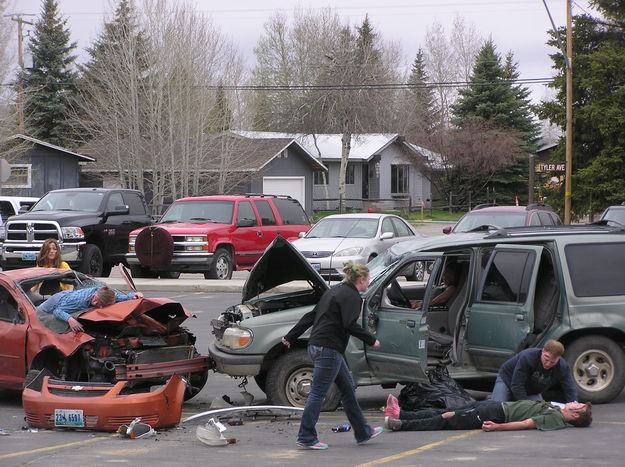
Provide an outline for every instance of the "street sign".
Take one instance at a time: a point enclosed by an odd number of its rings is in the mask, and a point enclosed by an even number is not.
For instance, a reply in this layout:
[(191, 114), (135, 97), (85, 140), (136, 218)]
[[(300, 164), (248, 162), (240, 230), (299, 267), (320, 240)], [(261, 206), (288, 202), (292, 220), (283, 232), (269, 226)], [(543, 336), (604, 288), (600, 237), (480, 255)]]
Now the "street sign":
[(565, 172), (565, 168), (566, 164), (564, 163), (539, 163), (541, 164), (537, 164), (535, 168), (536, 172), (544, 173), (545, 172)]

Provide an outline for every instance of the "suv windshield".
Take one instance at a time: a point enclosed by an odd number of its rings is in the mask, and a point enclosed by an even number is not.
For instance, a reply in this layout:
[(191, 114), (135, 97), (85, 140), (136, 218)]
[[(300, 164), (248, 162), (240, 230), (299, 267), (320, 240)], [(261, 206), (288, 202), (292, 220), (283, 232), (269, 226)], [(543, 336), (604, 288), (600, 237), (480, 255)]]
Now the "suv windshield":
[(335, 218), (331, 219), (327, 218), (318, 222), (307, 234), (305, 238), (371, 238), (375, 236), (377, 229), (378, 219), (346, 218)]
[(234, 201), (202, 200), (197, 201), (186, 201), (174, 202), (170, 208), (165, 213), (160, 221), (161, 223), (186, 222), (208, 222), (226, 224), (231, 224), (234, 210)]
[(96, 192), (89, 192), (79, 191), (77, 192), (51, 192), (46, 195), (34, 205), (31, 211), (49, 211), (53, 210), (68, 211), (99, 212), (104, 197), (104, 193)]
[(466, 215), (457, 223), (453, 231), (456, 232), (467, 232), (477, 227), (484, 225), (493, 225), (504, 228), (509, 227), (519, 227), (525, 225), (526, 213), (502, 212), (474, 212)]

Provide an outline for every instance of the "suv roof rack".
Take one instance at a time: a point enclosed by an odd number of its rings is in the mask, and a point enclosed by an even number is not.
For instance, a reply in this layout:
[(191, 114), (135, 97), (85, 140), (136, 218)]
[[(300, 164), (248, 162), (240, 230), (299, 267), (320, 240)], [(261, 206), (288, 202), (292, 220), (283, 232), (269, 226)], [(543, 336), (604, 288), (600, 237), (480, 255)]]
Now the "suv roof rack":
[(483, 204), (476, 205), (473, 209), (473, 210), (477, 210), (489, 207), (500, 206), (496, 203), (481, 203)]
[(540, 204), (536, 203), (534, 203), (526, 206), (526, 210), (546, 210), (553, 211), (553, 208), (549, 205)]
[(278, 195), (274, 194), (254, 193), (245, 193), (244, 197), (264, 197), (289, 198), (293, 198), (289, 195), (281, 195), (283, 194)]

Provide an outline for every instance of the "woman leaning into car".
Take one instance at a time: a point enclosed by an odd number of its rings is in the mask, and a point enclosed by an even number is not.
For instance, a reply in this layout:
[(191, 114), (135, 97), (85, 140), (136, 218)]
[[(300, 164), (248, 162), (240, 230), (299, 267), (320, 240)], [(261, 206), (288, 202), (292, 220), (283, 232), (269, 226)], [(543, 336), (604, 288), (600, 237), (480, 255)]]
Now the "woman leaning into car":
[(365, 265), (348, 262), (343, 269), (346, 280), (326, 291), (313, 310), (305, 314), (286, 336), (282, 337), (282, 343), (288, 348), (312, 325), (312, 329), (308, 344), (308, 352), (314, 364), (312, 387), (306, 403), (296, 443), (302, 448), (318, 450), (327, 449), (328, 445), (319, 441), (315, 427), (321, 410), (323, 401), (332, 384), (335, 382), (341, 393), (341, 401), (345, 412), (354, 430), (354, 435), (358, 444), (363, 444), (383, 431), (382, 427), (372, 428), (367, 422), (357, 401), (352, 378), (344, 358), (344, 354), (350, 336), (354, 336), (374, 348), (380, 348), (380, 342), (357, 323), (362, 308), (362, 300), (360, 293), (367, 290), (369, 283), (369, 270)]

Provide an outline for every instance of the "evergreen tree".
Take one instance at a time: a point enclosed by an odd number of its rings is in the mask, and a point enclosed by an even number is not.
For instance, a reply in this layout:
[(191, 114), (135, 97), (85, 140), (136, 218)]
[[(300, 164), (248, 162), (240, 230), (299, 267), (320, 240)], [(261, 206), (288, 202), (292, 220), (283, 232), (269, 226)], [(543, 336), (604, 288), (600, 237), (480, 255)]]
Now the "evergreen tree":
[(219, 83), (216, 91), (215, 102), (211, 110), (208, 121), (210, 127), (209, 132), (222, 132), (231, 129), (233, 121), (233, 113), (226, 96), (223, 83)]
[(57, 0), (43, 0), (41, 15), (35, 26), (34, 35), (29, 45), (33, 58), (33, 66), (24, 70), (20, 77), (24, 91), (26, 133), (44, 141), (66, 147), (74, 146), (72, 133), (73, 123), (69, 113), (72, 94), (75, 92), (75, 72), (71, 69), (76, 57), (70, 54), (77, 44), (70, 42), (70, 33), (66, 25), (67, 20), (62, 20), (59, 14)]
[[(608, 205), (622, 202), (625, 198), (625, 111), (625, 26), (625, 2), (614, 0), (599, 0), (592, 2), (603, 18), (596, 18), (586, 15), (575, 16), (573, 23), (573, 134), (572, 205), (574, 218), (589, 213), (597, 213)], [(557, 91), (556, 100), (541, 103), (539, 115), (564, 128), (566, 124), (565, 104), (566, 90), (564, 59), (560, 52), (551, 56), (558, 73), (552, 85)], [(554, 156), (554, 160), (565, 161), (565, 139), (563, 135)], [(564, 188), (563, 184), (549, 197), (563, 204)], [(566, 32), (563, 27), (558, 32), (563, 38)], [(558, 47), (555, 38), (550, 41), (550, 45)]]
[[(510, 53), (506, 58), (506, 63), (502, 65), (501, 59), (492, 40), (488, 40), (482, 47), (477, 55), (469, 86), (459, 91), (459, 99), (452, 109), (454, 114), (453, 123), (461, 128), (472, 120), (482, 120), (491, 126), (516, 133), (520, 139), (519, 149), (526, 153), (533, 150), (538, 134), (538, 124), (533, 120), (529, 99), (529, 90), (510, 82), (518, 77), (517, 66)], [(496, 202), (509, 204), (513, 202), (515, 197), (526, 200), (528, 173), (528, 160), (519, 156), (519, 152), (509, 155), (510, 159), (508, 167), (497, 171), (491, 178), (489, 186), (497, 195)]]
[(418, 141), (421, 136), (431, 134), (440, 119), (433, 88), (427, 86), (428, 78), (426, 71), (426, 65), (423, 51), (419, 49), (412, 65), (411, 72), (407, 83), (414, 86), (408, 92), (405, 98), (404, 108), (408, 110), (407, 114), (408, 124), (406, 127), (406, 135), (414, 138)]

